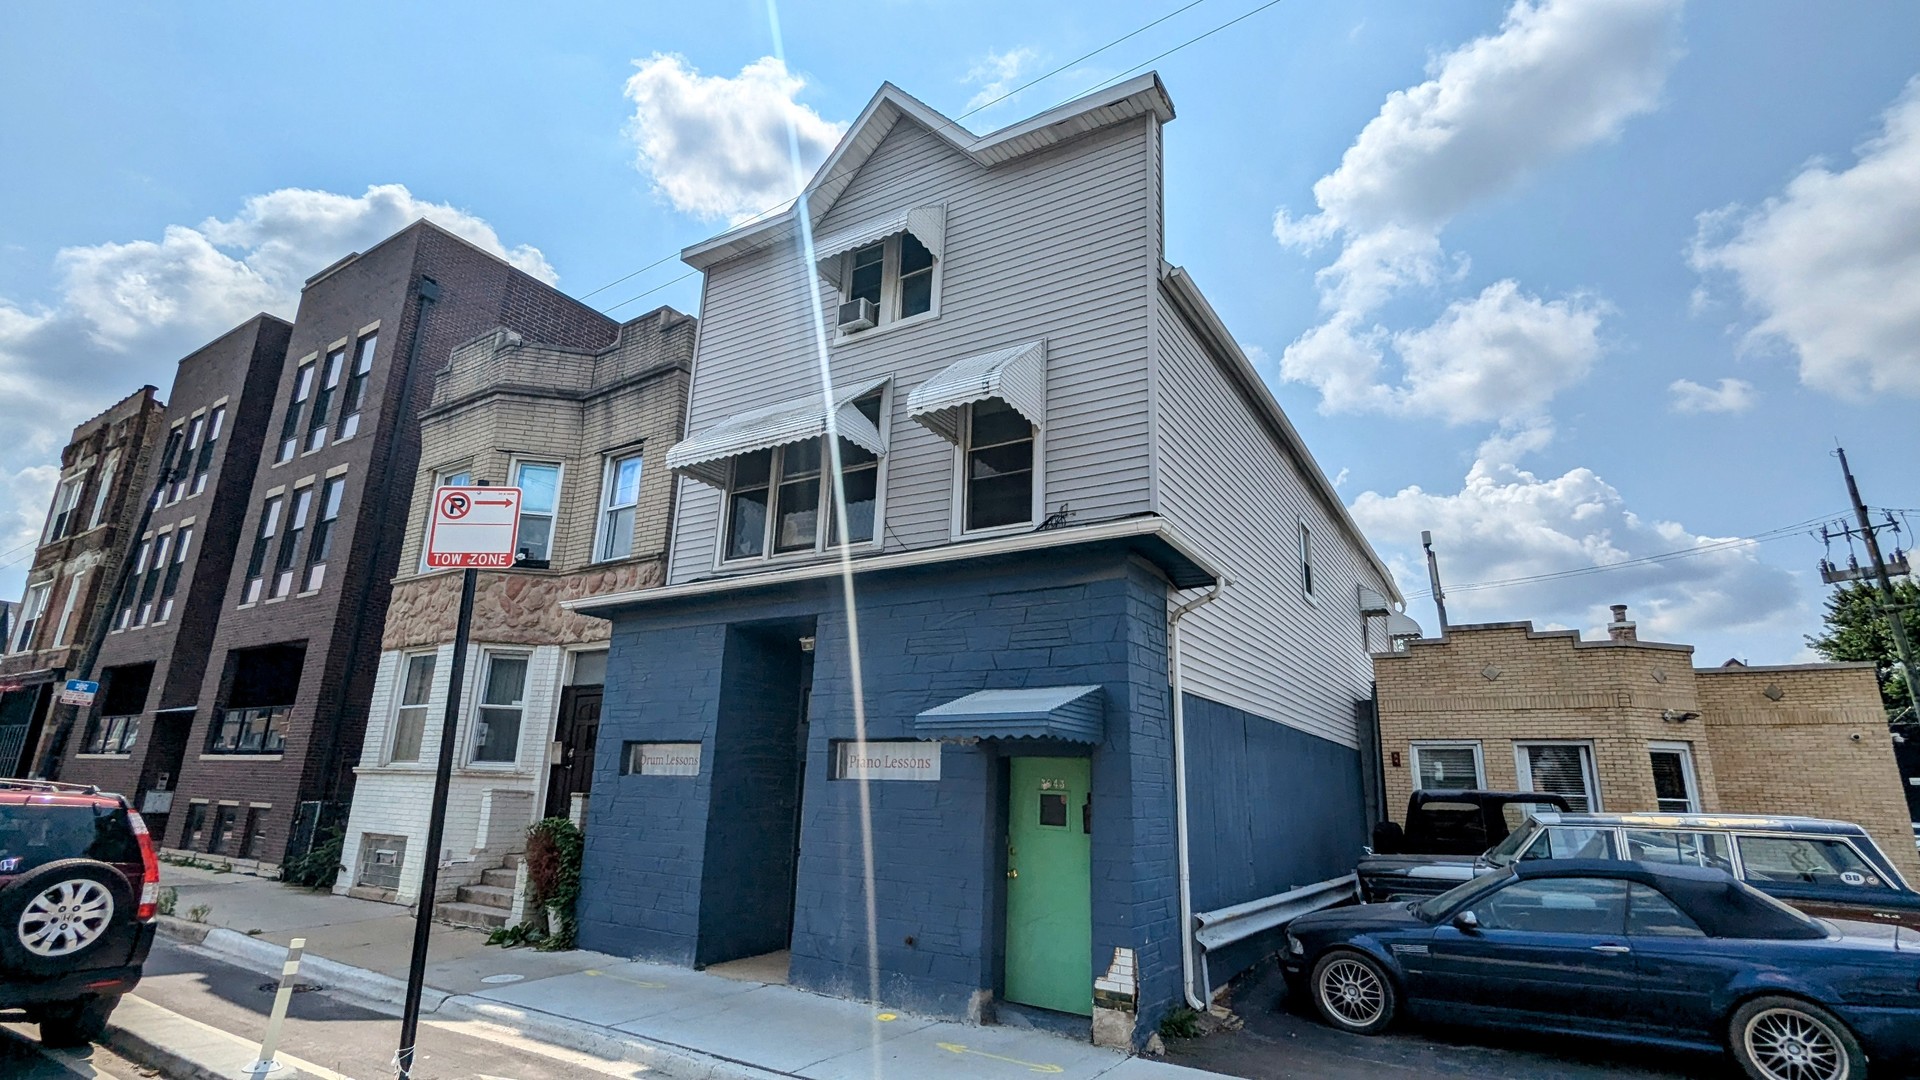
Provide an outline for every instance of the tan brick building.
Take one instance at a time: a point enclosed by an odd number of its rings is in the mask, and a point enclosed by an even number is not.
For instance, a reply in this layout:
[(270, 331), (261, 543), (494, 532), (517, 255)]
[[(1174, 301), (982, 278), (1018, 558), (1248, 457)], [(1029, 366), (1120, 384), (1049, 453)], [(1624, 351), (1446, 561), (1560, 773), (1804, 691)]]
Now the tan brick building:
[(1616, 606), (1606, 641), (1582, 641), (1577, 631), (1537, 631), (1527, 622), (1452, 626), (1443, 638), (1414, 640), (1404, 651), (1375, 655), (1383, 788), (1388, 814), (1398, 821), (1415, 787), (1473, 787), (1557, 791), (1581, 807), (1614, 812), (1651, 811), (1799, 814), (1853, 821), (1865, 826), (1911, 877), (1920, 882), (1920, 873), (1890, 736), (1871, 664), (1814, 664), (1756, 667), (1694, 668), (1692, 646), (1641, 641), (1623, 606)]
[(520, 850), (526, 825), (542, 816), (567, 813), (590, 779), (610, 624), (560, 608), (565, 599), (656, 586), (662, 579), (674, 485), (662, 459), (682, 431), (696, 320), (665, 306), (621, 325), (616, 343), (598, 351), (531, 343), (502, 329), (455, 347), (421, 416), (421, 451), (399, 572), (393, 588), (345, 844), (337, 891), (410, 902), (416, 898), (448, 684), (461, 574), (424, 569), (421, 551), (432, 492), (440, 486), (479, 483), (520, 486), (524, 492), (517, 568), (479, 573), (440, 881), (441, 898), (491, 902), (447, 908), (476, 922), (505, 897), (512, 875), (500, 870), (504, 855)]

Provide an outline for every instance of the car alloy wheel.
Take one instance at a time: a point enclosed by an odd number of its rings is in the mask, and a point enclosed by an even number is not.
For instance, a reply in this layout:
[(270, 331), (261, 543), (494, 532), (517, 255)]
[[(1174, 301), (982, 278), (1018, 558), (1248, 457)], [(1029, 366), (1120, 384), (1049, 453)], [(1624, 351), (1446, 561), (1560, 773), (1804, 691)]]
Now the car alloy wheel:
[(75, 878), (52, 885), (29, 901), (19, 919), (17, 933), (21, 944), (30, 952), (40, 957), (55, 958), (70, 955), (92, 944), (107, 931), (114, 913), (114, 898), (102, 883), (84, 878)]
[(1848, 1056), (1837, 1033), (1817, 1018), (1795, 1009), (1773, 1008), (1759, 1013), (1748, 1021), (1742, 1034), (1748, 1059), (1770, 1080), (1847, 1080), (1851, 1071)]
[(1346, 1023), (1357, 1028), (1365, 1027), (1379, 1020), (1386, 1006), (1385, 989), (1379, 977), (1370, 966), (1356, 959), (1336, 959), (1325, 966), (1320, 975), (1318, 991), (1325, 1009)]

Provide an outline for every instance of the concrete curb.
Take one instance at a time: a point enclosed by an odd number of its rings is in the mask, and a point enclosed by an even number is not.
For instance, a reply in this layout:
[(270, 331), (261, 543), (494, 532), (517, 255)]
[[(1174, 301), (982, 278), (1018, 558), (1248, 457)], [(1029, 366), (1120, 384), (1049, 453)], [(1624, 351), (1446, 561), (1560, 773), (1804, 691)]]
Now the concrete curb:
[(447, 996), (435, 1019), (476, 1021), (510, 1028), (530, 1039), (598, 1057), (635, 1063), (654, 1071), (665, 1080), (792, 1080), (796, 1074), (771, 1070), (694, 1049), (664, 1043), (551, 1014), (467, 995)]
[[(112, 1050), (133, 1061), (157, 1070), (169, 1080), (245, 1080), (255, 1075), (246, 1069), (258, 1047), (231, 1033), (220, 1032), (136, 997), (123, 998), (101, 1041)], [(281, 1068), (272, 1073), (273, 1080), (300, 1080), (314, 1076), (282, 1057)]]
[[(405, 983), (391, 977), (308, 953), (301, 959), (300, 980), (313, 982), (379, 1011), (393, 1012), (404, 999)], [(163, 921), (161, 931), (169, 936), (205, 949), (251, 970), (277, 976), (286, 957), (286, 946), (225, 928), (203, 927), (189, 923), (176, 926)], [(449, 996), (444, 992), (426, 986), (422, 994), (423, 1013), (436, 1013)]]

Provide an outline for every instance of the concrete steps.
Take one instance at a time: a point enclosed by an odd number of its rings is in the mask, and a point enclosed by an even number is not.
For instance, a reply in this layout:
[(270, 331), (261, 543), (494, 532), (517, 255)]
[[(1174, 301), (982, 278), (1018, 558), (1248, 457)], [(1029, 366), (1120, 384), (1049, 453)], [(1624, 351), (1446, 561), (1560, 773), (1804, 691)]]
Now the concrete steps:
[(457, 889), (455, 902), (436, 905), (436, 920), (450, 925), (490, 929), (505, 927), (511, 915), (517, 872), (522, 856), (507, 855), (502, 866), (483, 871), (480, 884), (464, 885)]

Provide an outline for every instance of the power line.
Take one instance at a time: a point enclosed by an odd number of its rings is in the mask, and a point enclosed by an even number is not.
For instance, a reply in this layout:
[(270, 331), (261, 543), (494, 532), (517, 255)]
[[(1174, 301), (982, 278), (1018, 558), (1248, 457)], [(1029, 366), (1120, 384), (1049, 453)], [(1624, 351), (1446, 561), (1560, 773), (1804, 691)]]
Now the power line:
[[(959, 127), (958, 121), (987, 109), (1110, 49), (1206, 1), (1191, 0), (1181, 6), (1023, 84), (944, 122), (945, 127)], [(1270, 0), (1266, 4), (1184, 43), (1091, 88), (1062, 99), (1061, 103), (1097, 90), (1143, 67), (1182, 49), (1281, 1)], [(582, 295), (583, 300), (677, 258), (681, 252), (677, 249), (640, 268)], [(693, 275), (684, 274), (658, 287), (601, 310), (604, 315)], [(793, 201), (789, 198), (750, 216), (747, 221), (756, 220), (786, 208)]]
[(1217, 33), (1239, 23), (1276, 5), (1283, 0), (1268, 0), (1268, 1), (1177, 46), (1148, 59), (1104, 81), (1085, 93), (1089, 93), (1120, 80)]
[[(1594, 564), (1541, 574), (1447, 586), (1449, 592), (1478, 591), (1578, 577), (1627, 568), (1659, 564), (1729, 550), (1743, 545), (1769, 542), (1788, 538), (1835, 515), (1825, 515), (1747, 536), (1723, 540), (1613, 563)], [(1432, 595), (1430, 590), (1406, 594), (1408, 599), (1419, 599)]]

